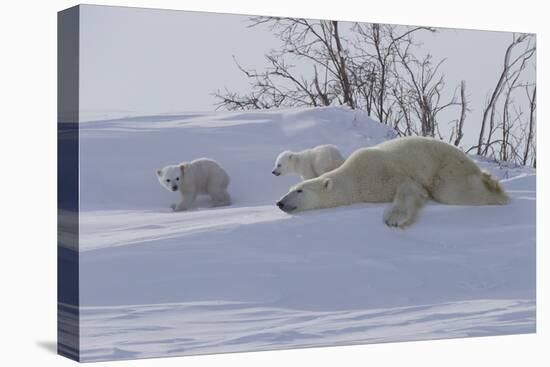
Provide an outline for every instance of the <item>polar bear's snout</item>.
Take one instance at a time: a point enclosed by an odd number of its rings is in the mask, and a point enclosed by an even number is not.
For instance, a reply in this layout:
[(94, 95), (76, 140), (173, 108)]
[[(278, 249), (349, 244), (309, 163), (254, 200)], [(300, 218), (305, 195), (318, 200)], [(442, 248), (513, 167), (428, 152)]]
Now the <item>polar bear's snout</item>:
[(294, 192), (290, 192), (278, 201), (276, 204), (279, 209), (287, 213), (294, 211), (298, 208), (295, 202), (295, 194)]
[(296, 210), (296, 206), (294, 206), (286, 204), (281, 200), (276, 203), (277, 207), (283, 211), (287, 213), (291, 212), (295, 210)]
[(272, 174), (276, 176), (280, 176), (282, 174), (276, 170), (274, 170), (273, 169)]
[(174, 190), (174, 192), (178, 190), (178, 186), (177, 185), (173, 185), (171, 188), (173, 192)]

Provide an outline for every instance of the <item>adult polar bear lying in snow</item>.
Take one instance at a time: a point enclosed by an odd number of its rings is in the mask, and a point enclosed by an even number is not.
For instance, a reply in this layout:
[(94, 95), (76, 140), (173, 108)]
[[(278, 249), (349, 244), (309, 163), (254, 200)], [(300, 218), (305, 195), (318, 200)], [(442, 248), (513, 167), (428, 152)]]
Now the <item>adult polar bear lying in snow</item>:
[(317, 177), (338, 167), (345, 161), (335, 145), (321, 145), (316, 147), (298, 152), (286, 151), (280, 153), (276, 160), (272, 174), (277, 176), (292, 173), (297, 173), (305, 180)]
[(504, 204), (510, 200), (499, 183), (487, 173), (481, 170), (464, 152), (449, 144), (432, 138), (416, 137), (405, 137), (388, 141), (373, 147), (360, 149), (354, 152), (340, 167), (317, 178), (304, 181), (294, 186), (276, 205), (285, 212), (297, 212), (312, 209), (333, 207), (360, 202), (394, 202), (385, 214), (383, 219), (387, 225), (402, 227), (413, 223), (419, 210), (428, 198), (445, 204), (469, 205)]
[(229, 183), (229, 176), (224, 170), (216, 161), (205, 158), (201, 158), (190, 162), (184, 162), (177, 165), (170, 165), (157, 170), (157, 177), (161, 185), (170, 191), (179, 191), (181, 195), (181, 201), (170, 206), (175, 211), (187, 210), (193, 207), (197, 194), (207, 194), (211, 197), (212, 201), (215, 206), (223, 206), (231, 204), (231, 198), (227, 191)]

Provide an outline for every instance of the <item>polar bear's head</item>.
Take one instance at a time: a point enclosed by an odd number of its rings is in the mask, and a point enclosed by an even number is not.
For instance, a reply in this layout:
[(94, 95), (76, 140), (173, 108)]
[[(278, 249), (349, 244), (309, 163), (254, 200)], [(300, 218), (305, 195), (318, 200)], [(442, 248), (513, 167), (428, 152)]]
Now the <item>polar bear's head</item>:
[(302, 211), (327, 207), (331, 201), (331, 194), (334, 184), (333, 179), (328, 177), (320, 177), (313, 179), (307, 180), (300, 183), (291, 188), (288, 193), (279, 200), (276, 204), (281, 210), (287, 213), (298, 212)]
[(156, 174), (159, 181), (161, 185), (170, 191), (174, 191), (174, 192), (178, 190), (183, 179), (184, 169), (184, 165), (170, 165), (157, 170)]
[(288, 173), (292, 172), (294, 166), (295, 154), (290, 151), (285, 151), (280, 153), (275, 162), (275, 166), (272, 172), (275, 176), (284, 175), (288, 174)]

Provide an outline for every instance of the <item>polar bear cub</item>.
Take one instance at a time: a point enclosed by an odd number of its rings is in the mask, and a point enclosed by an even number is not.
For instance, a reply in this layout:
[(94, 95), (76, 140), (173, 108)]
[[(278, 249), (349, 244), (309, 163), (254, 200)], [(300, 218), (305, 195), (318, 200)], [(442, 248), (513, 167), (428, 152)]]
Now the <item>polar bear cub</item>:
[(272, 173), (277, 176), (295, 173), (301, 176), (303, 180), (315, 178), (340, 166), (345, 161), (335, 145), (321, 145), (316, 147), (298, 152), (286, 151), (280, 153), (275, 162), (275, 166)]
[(388, 226), (403, 227), (412, 224), (424, 203), (430, 198), (441, 203), (455, 205), (500, 205), (508, 203), (509, 198), (497, 180), (479, 168), (476, 163), (458, 148), (436, 139), (421, 137), (405, 137), (388, 141), (373, 147), (360, 149), (356, 151), (338, 168), (313, 179), (306, 180), (292, 187), (286, 195), (276, 203), (279, 208), (288, 213), (314, 209), (334, 207), (362, 202), (393, 202), (384, 215), (384, 221)]
[(205, 158), (201, 158), (188, 162), (184, 162), (177, 165), (170, 165), (157, 170), (156, 174), (161, 185), (171, 192), (179, 191), (181, 195), (181, 201), (170, 206), (175, 211), (187, 210), (193, 207), (197, 195), (202, 194), (206, 194), (210, 196), (212, 201), (215, 206), (223, 206), (231, 204), (231, 198), (227, 191), (230, 179), (228, 175), (222, 167), (214, 160)]

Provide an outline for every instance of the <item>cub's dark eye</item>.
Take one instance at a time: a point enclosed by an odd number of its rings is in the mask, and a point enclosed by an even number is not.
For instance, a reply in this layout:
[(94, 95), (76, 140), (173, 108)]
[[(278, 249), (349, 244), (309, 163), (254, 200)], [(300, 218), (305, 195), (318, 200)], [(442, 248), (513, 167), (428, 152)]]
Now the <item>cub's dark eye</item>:
[(277, 167), (281, 167), (281, 164), (278, 164)]
[(297, 192), (297, 193), (301, 193), (304, 191), (302, 189), (298, 189)]
[(170, 182), (170, 179), (166, 179), (166, 182)]
[(179, 181), (179, 177), (177, 177), (176, 180)]

